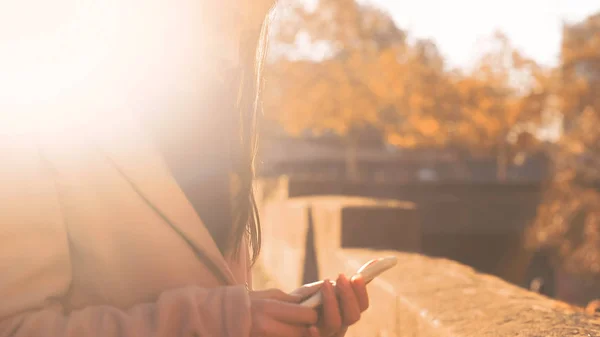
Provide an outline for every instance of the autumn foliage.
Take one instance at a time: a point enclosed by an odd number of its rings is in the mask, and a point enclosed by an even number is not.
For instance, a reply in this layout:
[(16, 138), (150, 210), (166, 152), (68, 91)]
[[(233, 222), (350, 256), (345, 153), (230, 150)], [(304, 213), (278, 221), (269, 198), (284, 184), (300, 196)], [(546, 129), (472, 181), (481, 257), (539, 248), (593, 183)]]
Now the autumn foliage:
[(291, 57), (287, 54), (272, 57), (266, 68), (265, 114), (268, 118), (277, 122), (293, 135), (308, 131), (317, 134), (330, 130), (344, 137), (350, 146), (357, 146), (356, 135), (364, 128), (377, 129), (382, 141), (398, 147), (459, 147), (474, 153), (491, 153), (498, 156), (500, 180), (505, 178), (510, 133), (527, 131), (540, 124), (548, 87), (549, 71), (520, 54), (501, 33), (491, 37), (478, 62), (469, 71), (450, 69), (433, 41), (418, 39), (412, 39), (407, 32), (399, 29), (388, 14), (376, 8), (359, 4), (352, 0), (321, 0), (315, 9), (306, 9), (300, 1), (294, 5), (286, 1), (285, 10), (275, 18), (271, 48), (277, 51), (293, 49), (300, 36), (314, 46), (319, 46), (324, 55), (313, 59)]
[(551, 251), (564, 270), (585, 275), (588, 278), (597, 279), (600, 275), (600, 107), (600, 13), (579, 24), (565, 27), (560, 69), (558, 71), (560, 80), (556, 82), (557, 102), (564, 116), (565, 134), (552, 150), (555, 172), (552, 182), (538, 211), (538, 218), (529, 231), (528, 240), (529, 247)]

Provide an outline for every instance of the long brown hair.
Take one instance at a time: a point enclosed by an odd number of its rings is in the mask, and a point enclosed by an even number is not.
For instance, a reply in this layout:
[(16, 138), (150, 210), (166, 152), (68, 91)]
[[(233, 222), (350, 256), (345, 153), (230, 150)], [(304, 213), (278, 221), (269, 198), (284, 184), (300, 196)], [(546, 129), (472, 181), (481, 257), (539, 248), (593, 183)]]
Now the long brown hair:
[(254, 166), (257, 150), (257, 131), (261, 108), (261, 93), (263, 82), (262, 73), (267, 52), (268, 36), (268, 12), (263, 14), (264, 20), (259, 28), (245, 32), (241, 37), (240, 56), (241, 62), (240, 85), (239, 94), (237, 98), (237, 109), (239, 118), (237, 120), (237, 132), (233, 132), (233, 186), (233, 225), (229, 242), (237, 253), (244, 243), (247, 236), (250, 246), (252, 263), (254, 263), (260, 252), (262, 239), (260, 221), (253, 186), (255, 172)]

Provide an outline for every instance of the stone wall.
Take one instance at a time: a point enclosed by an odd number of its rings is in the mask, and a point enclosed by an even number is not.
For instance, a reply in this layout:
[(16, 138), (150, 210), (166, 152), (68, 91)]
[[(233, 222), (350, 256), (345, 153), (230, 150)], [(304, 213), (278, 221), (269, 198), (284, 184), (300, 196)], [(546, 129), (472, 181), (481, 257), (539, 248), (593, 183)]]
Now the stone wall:
[(319, 279), (319, 270), (331, 270), (331, 264), (337, 265), (337, 260), (330, 261), (327, 257), (333, 257), (334, 253), (333, 248), (353, 248), (390, 249), (409, 252), (418, 252), (420, 248), (420, 231), (417, 212), (413, 204), (389, 200), (381, 200), (332, 196), (334, 197), (318, 197), (271, 201), (261, 206), (264, 241), (262, 253), (262, 263), (267, 269), (281, 271), (280, 283), (293, 287)]
[[(370, 284), (371, 307), (363, 316), (359, 324), (350, 329), (348, 337), (390, 336), (405, 337), (520, 336), (527, 337), (566, 336), (587, 337), (600, 336), (600, 317), (587, 315), (581, 310), (527, 291), (507, 283), (498, 278), (478, 273), (471, 268), (449, 260), (431, 258), (409, 252), (419, 250), (419, 218), (413, 204), (394, 201), (380, 201), (361, 198), (335, 197), (331, 196), (271, 201), (263, 204), (264, 248), (259, 264), (263, 279), (273, 279), (271, 283), (290, 291), (304, 283), (315, 279), (334, 278), (341, 272), (350, 275), (366, 261), (382, 256), (395, 255), (399, 260), (398, 266), (382, 275)], [(395, 214), (398, 218), (394, 225), (390, 223), (386, 230), (397, 230), (393, 236), (398, 240), (396, 249), (405, 251), (357, 248), (344, 248), (344, 235), (368, 236), (370, 228), (380, 226), (375, 224), (379, 212)], [(347, 213), (355, 216), (360, 213), (361, 221), (348, 221)]]
[(525, 271), (529, 261), (529, 252), (523, 251), (521, 242), (523, 230), (535, 216), (541, 193), (541, 185), (528, 183), (498, 184), (489, 183), (481, 184), (445, 183), (381, 183), (307, 179), (303, 180), (282, 177), (270, 179), (262, 179), (258, 185), (258, 195), (259, 203), (267, 203), (271, 201), (332, 195), (367, 198), (379, 198), (408, 201), (416, 207), (421, 233), (420, 253), (430, 256), (448, 258), (473, 267), (479, 271), (496, 275), (516, 284), (526, 284)]

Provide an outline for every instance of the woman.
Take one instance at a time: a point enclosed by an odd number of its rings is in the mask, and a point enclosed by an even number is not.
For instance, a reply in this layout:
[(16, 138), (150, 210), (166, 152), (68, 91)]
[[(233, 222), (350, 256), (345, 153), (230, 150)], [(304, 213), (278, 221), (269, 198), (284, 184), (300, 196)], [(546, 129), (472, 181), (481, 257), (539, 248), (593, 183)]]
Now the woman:
[[(131, 25), (119, 50), (119, 63), (88, 76), (85, 83), (65, 95), (68, 99), (44, 106), (52, 115), (29, 115), (24, 129), (13, 128), (0, 134), (0, 209), (0, 337), (81, 336), (344, 336), (346, 327), (356, 322), (369, 304), (364, 282), (359, 278), (349, 280), (341, 275), (336, 281), (338, 297), (329, 281), (306, 287), (291, 295), (278, 290), (252, 291), (249, 270), (260, 249), (260, 230), (252, 189), (253, 133), (261, 62), (256, 62), (255, 55), (264, 55), (265, 19), (272, 2), (187, 0), (165, 1), (138, 2), (128, 10), (122, 6), (120, 14)], [(322, 289), (325, 303), (319, 312), (297, 305), (303, 296)], [(156, 82), (146, 80), (151, 70)], [(143, 113), (128, 114), (129, 109)]]

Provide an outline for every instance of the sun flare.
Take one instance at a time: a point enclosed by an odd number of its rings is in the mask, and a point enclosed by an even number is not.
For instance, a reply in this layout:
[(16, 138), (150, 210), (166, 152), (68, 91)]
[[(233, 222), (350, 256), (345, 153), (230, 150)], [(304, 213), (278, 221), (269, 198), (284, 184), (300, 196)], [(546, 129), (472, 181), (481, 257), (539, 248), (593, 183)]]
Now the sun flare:
[(219, 38), (217, 31), (203, 28), (215, 26), (214, 22), (208, 25), (207, 20), (224, 21), (220, 29), (228, 28), (223, 18), (209, 18), (208, 14), (216, 16), (203, 8), (201, 1), (182, 0), (177, 2), (177, 6), (166, 0), (101, 0), (60, 0), (54, 1), (34, 0), (0, 1), (0, 128), (7, 130), (39, 124), (48, 127), (62, 119), (71, 118), (74, 114), (109, 113), (112, 108), (133, 102), (138, 103), (150, 97), (170, 97), (169, 92), (187, 86), (196, 86), (197, 75), (211, 52), (237, 56), (235, 48), (214, 44), (228, 39)]

